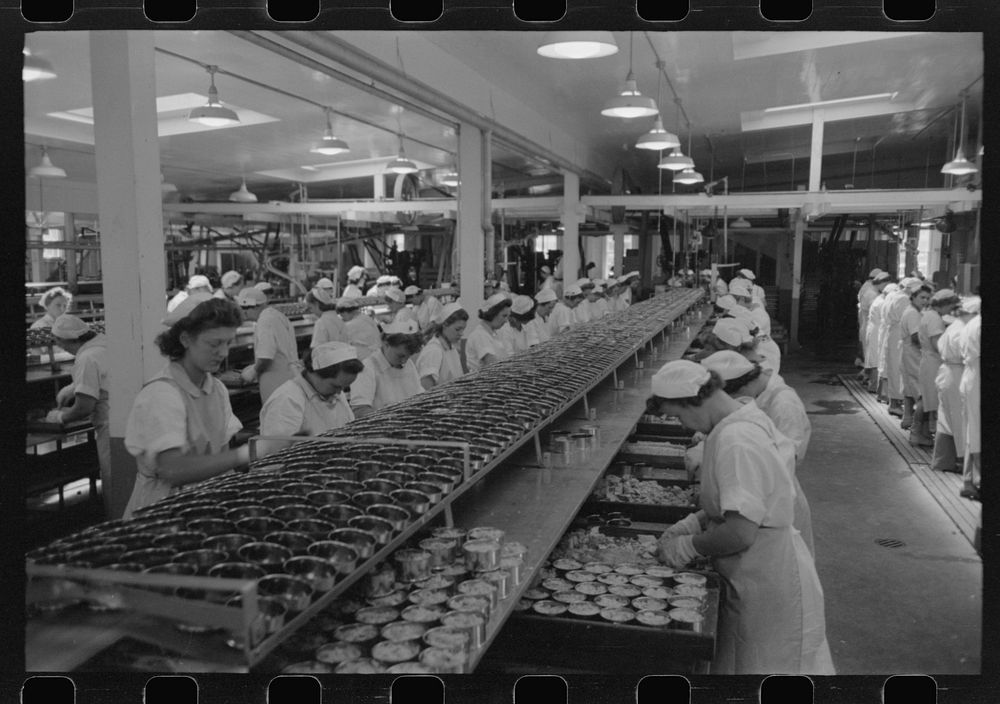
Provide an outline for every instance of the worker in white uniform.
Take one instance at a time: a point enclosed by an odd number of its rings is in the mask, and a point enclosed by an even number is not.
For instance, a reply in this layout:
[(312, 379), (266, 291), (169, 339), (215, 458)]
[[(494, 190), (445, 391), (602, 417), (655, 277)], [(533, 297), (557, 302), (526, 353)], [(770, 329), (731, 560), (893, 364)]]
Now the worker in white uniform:
[(347, 298), (358, 298), (363, 296), (363, 289), (367, 276), (367, 272), (363, 267), (355, 265), (350, 268), (347, 274), (348, 283), (343, 292), (342, 297)]
[(540, 343), (548, 341), (552, 336), (550, 324), (550, 320), (552, 312), (558, 301), (557, 297), (553, 289), (549, 288), (541, 290), (535, 294), (534, 299), (536, 303), (535, 316), (533, 320), (528, 323), (528, 326), (534, 329), (534, 334)]
[(583, 299), (583, 293), (579, 286), (573, 284), (566, 287), (563, 300), (556, 302), (548, 319), (551, 336), (557, 335), (575, 326), (577, 322), (575, 310)]
[(243, 427), (232, 411), (226, 386), (214, 376), (226, 359), (240, 322), (240, 316), (234, 305), (205, 293), (194, 293), (162, 320), (168, 329), (157, 337), (156, 344), (169, 363), (142, 387), (135, 400), (127, 421), (124, 442), (129, 453), (136, 457), (137, 469), (134, 488), (123, 517), (130, 518), (133, 512), (179, 491), (184, 487), (236, 469), (248, 469), (249, 446), (229, 449), (230, 439)]
[(511, 312), (506, 324), (500, 328), (499, 333), (502, 342), (511, 354), (517, 354), (539, 344), (540, 340), (533, 324), (535, 317), (535, 302), (530, 296), (518, 295), (512, 299)]
[(412, 285), (403, 290), (408, 304), (412, 306), (413, 314), (421, 330), (427, 330), (431, 327), (441, 311), (443, 306), (439, 299), (428, 294), (418, 286)]
[(111, 482), (110, 465), (109, 384), (106, 336), (93, 330), (86, 322), (71, 314), (63, 314), (56, 318), (51, 329), (51, 335), (60, 348), (74, 356), (70, 383), (59, 390), (56, 397), (57, 407), (46, 416), (46, 421), (63, 425), (77, 422), (89, 418), (94, 428), (103, 497), (106, 514), (110, 516), (111, 510), (110, 502)]
[[(878, 290), (874, 283), (874, 278), (884, 272), (877, 268), (871, 271), (867, 279), (861, 286), (858, 293), (858, 336), (860, 349), (861, 353), (859, 357), (862, 368), (864, 366), (865, 354), (867, 323), (871, 304), (878, 295)], [(862, 375), (867, 378), (867, 372), (863, 372)]]
[(960, 342), (965, 325), (980, 311), (981, 301), (978, 297), (966, 297), (960, 301), (951, 320), (944, 319), (949, 324), (936, 343), (942, 361), (935, 379), (935, 384), (938, 394), (938, 412), (932, 468), (941, 471), (951, 471), (964, 474), (965, 439), (965, 425), (960, 387), (964, 364)]
[(797, 478), (797, 470), (805, 459), (811, 434), (811, 425), (803, 403), (797, 393), (785, 383), (781, 376), (733, 351), (719, 351), (701, 361), (706, 368), (719, 374), (724, 383), (724, 391), (736, 400), (752, 399), (757, 405), (773, 422), (781, 437), (792, 443), (794, 458), (793, 475), (795, 495), (793, 526), (801, 533), (811, 555), (815, 554), (810, 505)]
[(317, 318), (313, 326), (313, 332), (310, 347), (316, 347), (328, 342), (340, 342), (347, 343), (348, 337), (345, 324), (336, 311), (337, 302), (332, 296), (329, 289), (314, 287), (307, 295), (306, 300), (310, 307), (314, 308)]
[(411, 321), (418, 326), (412, 311), (406, 306), (406, 296), (402, 290), (394, 287), (389, 287), (385, 293), (386, 302), (389, 312), (389, 323)]
[(338, 300), (336, 304), (336, 311), (343, 321), (347, 337), (347, 342), (357, 350), (359, 360), (363, 361), (372, 353), (381, 346), (381, 331), (377, 323), (368, 315), (362, 311), (359, 299), (345, 297)]
[(591, 301), (595, 287), (593, 282), (588, 278), (581, 278), (577, 280), (576, 285), (582, 291), (583, 297), (574, 310), (574, 314), (577, 322), (582, 323), (588, 322), (594, 318)]
[(906, 419), (904, 404), (902, 362), (900, 340), (902, 315), (910, 306), (909, 296), (912, 288), (921, 284), (918, 278), (906, 277), (900, 283), (900, 289), (887, 297), (883, 314), (884, 337), (882, 344), (885, 350), (885, 373), (887, 381), (887, 390), (890, 401), (888, 413)]
[(727, 282), (722, 277), (720, 273), (716, 270), (716, 276), (712, 284), (715, 294), (716, 299), (729, 293)]
[(760, 334), (769, 336), (771, 331), (771, 322), (770, 317), (762, 305), (756, 302), (753, 297), (753, 284), (745, 278), (736, 278), (729, 284), (729, 295), (735, 299), (736, 303), (748, 311), (751, 317), (756, 321)]
[(244, 280), (242, 275), (234, 270), (230, 270), (221, 275), (221, 286), (212, 293), (213, 297), (225, 299), (235, 303), (235, 297), (243, 287)]
[(610, 314), (610, 309), (605, 294), (605, 287), (601, 284), (596, 284), (588, 296), (590, 308), (591, 319), (600, 319)]
[(543, 265), (539, 270), (539, 277), (541, 280), (541, 285), (539, 286), (539, 290), (550, 289), (554, 289), (556, 282), (551, 270), (549, 266)]
[(742, 405), (723, 391), (720, 377), (694, 362), (679, 360), (668, 363), (653, 376), (647, 413), (677, 416), (685, 427), (706, 434), (700, 491), (701, 510), (670, 527), (658, 540), (659, 559), (670, 567), (683, 568), (699, 557), (709, 557), (725, 583), (724, 598), (720, 606), (716, 648), (711, 667), (713, 674), (835, 674), (826, 635), (823, 593), (811, 555), (801, 535), (793, 526), (794, 485), (789, 445), (784, 448), (773, 422), (751, 400)]
[(978, 499), (981, 475), (981, 411), (980, 407), (981, 365), (981, 331), (982, 313), (973, 314), (963, 329), (959, 339), (959, 347), (962, 353), (964, 367), (959, 386), (965, 426), (965, 448), (962, 496)]
[(470, 373), (476, 372), (482, 367), (506, 359), (512, 354), (499, 334), (499, 330), (506, 324), (511, 312), (512, 301), (502, 293), (496, 293), (484, 302), (478, 312), (479, 322), (467, 337), (465, 348), (466, 364)]
[(876, 398), (881, 403), (889, 403), (888, 392), (888, 381), (886, 377), (886, 359), (884, 342), (886, 331), (885, 318), (887, 314), (887, 304), (890, 296), (899, 290), (899, 286), (895, 283), (887, 283), (879, 297), (873, 304), (870, 313), (870, 320), (877, 323), (877, 327), (874, 332), (874, 340), (877, 384), (876, 382)]
[(959, 297), (950, 289), (942, 289), (931, 296), (929, 304), (922, 314), (919, 324), (918, 337), (920, 347), (919, 382), (921, 403), (928, 427), (924, 429), (925, 434), (933, 439), (933, 435), (937, 427), (937, 413), (939, 402), (937, 388), (935, 382), (942, 360), (937, 343), (947, 327), (943, 316), (950, 316), (960, 302)]
[(625, 274), (622, 278), (624, 289), (622, 295), (627, 307), (631, 305), (634, 297), (638, 292), (639, 282), (640, 275), (638, 271), (632, 271)]
[[(354, 420), (354, 414), (344, 393), (354, 382), (363, 367), (355, 349), (344, 342), (332, 341), (313, 347), (303, 356), (303, 372), (279, 386), (263, 405), (260, 415), (260, 435), (265, 437), (314, 436), (341, 427)], [(257, 448), (258, 455), (266, 455), (288, 446), (289, 442), (261, 440)]]
[(51, 328), (55, 320), (66, 312), (72, 299), (71, 294), (62, 288), (57, 286), (44, 292), (40, 298), (38, 305), (46, 311), (44, 315), (31, 324), (30, 329), (34, 330), (36, 329)]
[(383, 329), (381, 347), (364, 360), (364, 368), (351, 387), (350, 403), (356, 417), (361, 418), (381, 409), (401, 402), (424, 391), (417, 368), (412, 358), (421, 351), (422, 339), (414, 320), (387, 324)]
[(469, 321), (469, 314), (455, 301), (442, 307), (428, 330), (431, 336), (422, 349), (416, 360), (416, 364), (421, 386), (426, 390), (460, 377), (465, 374), (462, 364), (458, 345)]
[(267, 295), (270, 296), (274, 288), (269, 282), (265, 281), (259, 281), (254, 284), (254, 288), (258, 289)]
[(390, 286), (392, 281), (392, 277), (387, 275), (382, 275), (377, 278), (375, 284), (370, 287), (366, 294), (367, 297), (383, 297)]
[(889, 273), (879, 271), (872, 279), (870, 290), (866, 295), (866, 299), (871, 298), (866, 302), (865, 315), (865, 326), (862, 331), (864, 356), (863, 363), (868, 389), (871, 393), (878, 393), (878, 331), (881, 323), (882, 307), (885, 299), (882, 293), (890, 281)]
[(243, 369), (242, 376), (247, 383), (258, 382), (262, 403), (282, 384), (296, 375), (301, 368), (295, 332), (290, 320), (281, 312), (268, 304), (267, 296), (255, 288), (244, 288), (237, 296), (237, 303), (242, 308), (246, 320), (256, 322), (254, 329), (254, 364)]
[(751, 298), (754, 304), (759, 306), (766, 311), (766, 294), (763, 288), (755, 283), (756, 278), (754, 272), (745, 268), (737, 271), (737, 277), (750, 282), (751, 286)]
[(171, 298), (167, 304), (167, 313), (171, 312), (190, 295), (203, 292), (208, 294), (212, 294), (213, 290), (209, 280), (205, 275), (194, 275), (189, 278), (186, 288)]
[(909, 442), (913, 445), (932, 447), (933, 443), (922, 403), (920, 377), (921, 351), (919, 337), (919, 329), (924, 310), (928, 303), (933, 292), (932, 287), (927, 284), (919, 284), (910, 289), (909, 300), (910, 304), (901, 316), (899, 351), (903, 384), (904, 406), (904, 417), (900, 427), (910, 430)]

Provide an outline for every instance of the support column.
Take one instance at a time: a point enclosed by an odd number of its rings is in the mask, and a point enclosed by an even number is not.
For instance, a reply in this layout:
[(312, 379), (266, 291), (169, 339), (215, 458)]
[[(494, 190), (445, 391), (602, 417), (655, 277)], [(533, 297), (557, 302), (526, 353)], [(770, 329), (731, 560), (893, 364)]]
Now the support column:
[(75, 246), (69, 249), (64, 250), (64, 257), (66, 264), (66, 278), (68, 290), (75, 295), (77, 286), (78, 251), (75, 247), (77, 240), (74, 213), (68, 212), (64, 214), (64, 220), (63, 241), (69, 243)]
[(103, 31), (90, 33), (90, 53), (99, 212), (103, 290), (110, 376), (111, 477), (102, 477), (105, 504), (111, 518), (119, 518), (130, 495), (136, 470), (133, 458), (124, 448), (125, 426), (133, 401), (144, 382), (166, 363), (154, 343), (166, 311), (164, 263), (165, 256), (162, 214), (154, 64), (154, 39), (152, 33), (139, 31)]
[(813, 116), (810, 161), (809, 184), (809, 191), (814, 193), (820, 190), (821, 186), (821, 174), (823, 150), (824, 132), (824, 111), (821, 109), (814, 109)]
[(497, 278), (495, 231), (492, 222), (492, 133), (487, 130), (482, 133), (481, 147), (482, 155), (481, 160), (482, 188), (482, 228), (484, 236), (485, 262), (485, 270), (491, 278)]
[(624, 236), (628, 229), (628, 225), (611, 225), (614, 241), (614, 260), (612, 264), (615, 277), (620, 277), (625, 273), (623, 270), (623, 260), (625, 251), (624, 244)]
[(484, 170), (483, 159), (483, 133), (470, 123), (460, 123), (458, 137), (458, 163), (461, 179), (457, 194), (458, 210), (455, 244), (459, 252), (459, 269), (460, 303), (470, 314), (470, 324), (467, 329), (471, 331), (479, 308), (483, 301), (484, 273), (484, 231), (482, 225), (488, 214), (484, 212), (483, 183)]
[(804, 235), (804, 222), (802, 210), (794, 211), (795, 223), (793, 255), (792, 290), (789, 349), (794, 350), (801, 348), (798, 338), (801, 290), (802, 258)]
[(580, 222), (579, 207), (579, 175), (568, 171), (563, 171), (564, 185), (563, 206), (561, 218), (564, 229), (562, 246), (563, 252), (563, 288), (573, 284), (580, 276), (581, 265), (579, 247), (579, 226)]

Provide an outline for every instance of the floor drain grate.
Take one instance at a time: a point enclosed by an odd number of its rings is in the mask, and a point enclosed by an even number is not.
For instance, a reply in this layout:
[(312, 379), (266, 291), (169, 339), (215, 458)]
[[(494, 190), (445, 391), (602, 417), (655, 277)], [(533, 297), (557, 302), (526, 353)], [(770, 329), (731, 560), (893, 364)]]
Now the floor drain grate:
[(905, 542), (895, 539), (889, 538), (875, 539), (875, 543), (883, 547), (892, 548), (897, 548), (905, 546)]

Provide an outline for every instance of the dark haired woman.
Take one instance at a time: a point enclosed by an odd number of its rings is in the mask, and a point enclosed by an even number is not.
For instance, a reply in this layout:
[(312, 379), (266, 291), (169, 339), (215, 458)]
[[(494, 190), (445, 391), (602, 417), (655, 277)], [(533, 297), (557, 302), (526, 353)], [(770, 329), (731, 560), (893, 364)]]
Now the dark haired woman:
[(910, 304), (901, 315), (899, 350), (903, 385), (904, 403), (904, 418), (900, 425), (904, 429), (910, 429), (910, 444), (933, 447), (933, 440), (930, 436), (931, 431), (922, 398), (920, 378), (921, 350), (919, 331), (923, 313), (930, 300), (933, 290), (930, 285), (922, 284), (918, 281), (909, 289), (908, 296)]
[(461, 376), (464, 374), (458, 348), (458, 344), (466, 328), (469, 316), (459, 303), (448, 303), (440, 311), (429, 329), (431, 336), (417, 358), (416, 364), (422, 387), (427, 390)]
[(108, 392), (109, 388), (105, 334), (95, 332), (86, 322), (71, 314), (63, 314), (56, 318), (51, 328), (51, 333), (58, 346), (75, 356), (72, 371), (72, 382), (59, 391), (56, 398), (57, 404), (60, 408), (49, 413), (45, 420), (65, 424), (89, 418), (94, 427), (105, 509), (110, 512), (110, 441)]
[(734, 398), (752, 399), (756, 404), (771, 420), (781, 435), (791, 443), (794, 462), (791, 466), (796, 490), (793, 526), (800, 532), (811, 554), (815, 556), (811, 517), (811, 510), (796, 475), (796, 470), (805, 457), (811, 435), (811, 425), (803, 403), (796, 392), (786, 384), (780, 375), (758, 363), (748, 360), (745, 356), (733, 351), (719, 351), (700, 361), (706, 368), (719, 374), (724, 383), (723, 391)]
[(718, 639), (712, 666), (713, 674), (754, 674), (771, 673), (834, 674), (826, 633), (822, 590), (811, 555), (800, 535), (793, 528), (793, 477), (781, 449), (778, 432), (770, 419), (753, 403), (741, 404), (723, 391), (721, 378), (701, 365), (684, 360), (668, 363), (653, 376), (647, 410), (653, 414), (677, 416), (686, 428), (707, 434), (701, 481), (700, 503), (706, 522), (686, 519), (659, 538), (659, 558), (670, 566), (682, 567), (698, 557), (710, 557), (726, 585), (719, 615)]
[[(281, 385), (265, 402), (260, 414), (260, 435), (265, 436), (313, 436), (345, 425), (354, 420), (355, 416), (343, 392), (354, 383), (357, 376), (364, 368), (354, 348), (346, 343), (336, 341), (324, 343), (313, 348), (303, 356), (303, 370), (301, 374)], [(263, 455), (283, 447), (285, 443), (262, 443), (259, 452)]]
[(36, 329), (51, 328), (57, 318), (65, 313), (73, 297), (67, 291), (58, 286), (44, 291), (37, 304), (46, 311), (42, 317), (36, 320), (31, 324), (30, 329)]
[(470, 374), (482, 367), (510, 357), (510, 353), (498, 331), (506, 324), (510, 314), (512, 301), (503, 294), (498, 293), (487, 299), (479, 310), (480, 323), (473, 329), (466, 342), (466, 363)]
[(162, 354), (171, 361), (162, 370), (145, 384), (136, 397), (126, 425), (125, 447), (137, 460), (137, 473), (132, 494), (124, 513), (126, 519), (137, 509), (177, 492), (183, 487), (247, 465), (249, 461), (249, 447), (229, 449), (229, 441), (243, 426), (232, 412), (227, 389), (213, 374), (226, 359), (241, 320), (240, 313), (232, 303), (197, 292), (188, 297), (162, 321), (169, 328), (157, 337), (156, 342)]
[(400, 402), (420, 393), (424, 390), (420, 382), (420, 377), (412, 357), (420, 352), (423, 343), (414, 320), (392, 323), (383, 327), (381, 347), (364, 360), (363, 369), (352, 386), (350, 402), (356, 417), (360, 418), (380, 409)]
[(518, 295), (513, 298), (510, 310), (511, 312), (506, 325), (500, 328), (498, 335), (507, 351), (511, 354), (517, 354), (537, 345), (540, 341), (534, 326), (530, 324), (535, 318), (536, 303), (530, 296)]

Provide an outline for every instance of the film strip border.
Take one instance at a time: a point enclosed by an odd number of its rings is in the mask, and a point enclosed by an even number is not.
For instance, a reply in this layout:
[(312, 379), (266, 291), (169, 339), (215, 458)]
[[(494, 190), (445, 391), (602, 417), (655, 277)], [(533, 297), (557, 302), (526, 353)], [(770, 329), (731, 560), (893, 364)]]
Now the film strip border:
[(256, 23), (268, 22), (298, 25), (286, 29), (304, 29), (344, 19), (378, 20), (418, 25), (435, 29), (457, 28), (452, 23), (489, 22), (495, 30), (525, 28), (525, 23), (545, 23), (546, 28), (579, 29), (592, 22), (595, 14), (613, 13), (619, 22), (643, 23), (647, 29), (663, 24), (692, 26), (712, 22), (738, 22), (741, 29), (762, 28), (772, 23), (841, 21), (850, 16), (876, 25), (865, 29), (931, 29), (928, 24), (949, 24), (956, 19), (955, 15), (989, 3), (974, 0), (858, 0), (842, 3), (831, 0), (597, 0), (505, 0), (478, 2), (471, 0), (357, 0), (347, 3), (319, 0), (252, 0), (235, 10), (234, 3), (218, 0), (137, 0), (112, 7), (95, 0), (22, 0), (12, 3), (8, 0), (0, 8), (19, 8), (22, 21), (50, 30), (53, 24), (78, 23), (75, 29), (92, 28), (95, 12), (100, 16), (99, 22), (112, 17), (123, 23), (148, 22), (183, 27), (232, 18), (239, 15)]
[[(130, 677), (115, 686), (110, 700), (107, 684), (101, 685), (96, 677), (81, 677), (79, 684), (65, 676), (38, 676), (26, 680), (21, 691), (21, 704), (84, 704), (101, 701), (130, 702), (149, 704), (257, 704), (373, 704), (387, 701), (391, 704), (567, 704), (605, 704), (621, 702), (640, 704), (695, 704), (736, 700), (764, 704), (801, 704), (831, 702), (882, 702), (886, 704), (926, 704), (975, 701), (964, 694), (951, 696), (946, 677), (939, 682), (927, 675), (901, 675), (884, 678), (817, 678), (775, 675), (762, 678), (739, 678), (732, 690), (715, 682), (705, 687), (702, 678), (652, 674), (641, 678), (540, 675), (489, 677), (406, 675), (396, 677), (366, 676), (282, 675), (267, 681), (220, 676), (164, 675), (146, 678)], [(745, 694), (734, 699), (733, 693), (740, 688)]]
[[(224, 0), (133, 0), (108, 6), (103, 0), (0, 0), (0, 22), (11, 45), (17, 44), (16, 32), (128, 28), (222, 29), (235, 26), (293, 30), (341, 28), (398, 29), (589, 29), (596, 26), (641, 29), (846, 30), (989, 31), (1000, 5), (991, 0), (649, 0), (351, 0), (247, 0), (237, 4)], [(285, 675), (268, 680), (250, 675), (172, 675), (75, 673), (68, 675), (34, 676), (7, 672), (0, 684), (2, 701), (54, 704), (102, 702), (243, 703), (313, 704), (388, 702), (396, 704), (485, 704), (541, 702), (563, 704), (742, 702), (780, 703), (833, 702), (904, 704), (994, 702), (1000, 689), (989, 669), (994, 657), (987, 646), (983, 660), (984, 677), (910, 675), (816, 678), (783, 676), (726, 678), (665, 676), (504, 675), (370, 677)]]

